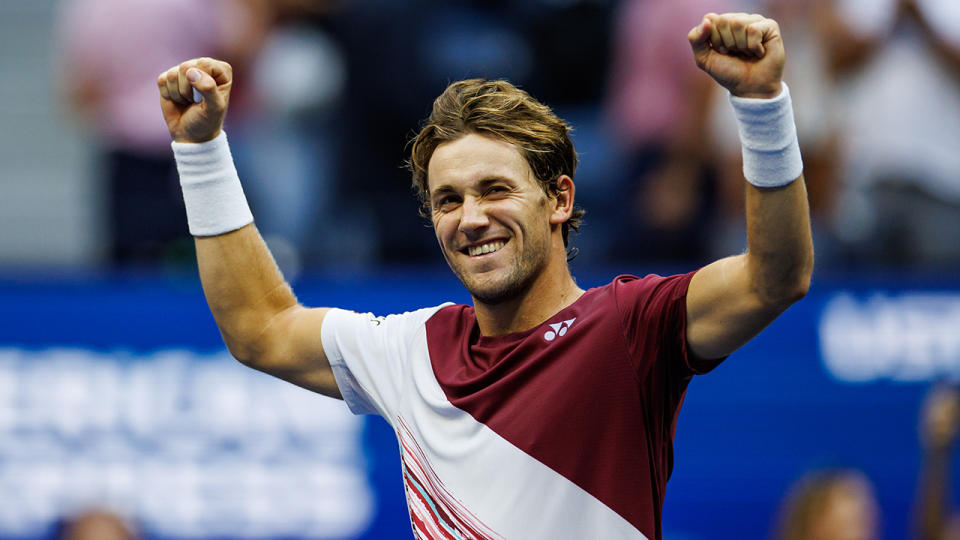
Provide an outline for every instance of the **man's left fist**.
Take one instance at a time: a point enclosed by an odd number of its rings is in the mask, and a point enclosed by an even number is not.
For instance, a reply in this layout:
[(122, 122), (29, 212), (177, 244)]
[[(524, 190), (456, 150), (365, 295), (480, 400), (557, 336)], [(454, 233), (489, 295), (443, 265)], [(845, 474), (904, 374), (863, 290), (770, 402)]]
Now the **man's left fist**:
[(708, 13), (699, 25), (690, 30), (688, 38), (694, 53), (696, 64), (735, 96), (755, 98), (774, 98), (782, 92), (781, 80), (785, 61), (785, 53), (779, 27), (776, 21), (756, 14), (736, 13), (721, 14)]

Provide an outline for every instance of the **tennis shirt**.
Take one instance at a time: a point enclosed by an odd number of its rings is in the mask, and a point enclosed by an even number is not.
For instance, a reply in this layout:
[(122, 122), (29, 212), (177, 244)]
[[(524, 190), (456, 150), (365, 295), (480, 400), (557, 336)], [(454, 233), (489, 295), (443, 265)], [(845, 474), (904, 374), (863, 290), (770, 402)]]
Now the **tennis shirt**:
[(679, 410), (691, 376), (711, 370), (718, 362), (696, 360), (687, 350), (685, 297), (693, 273), (675, 276), (619, 277), (607, 285), (586, 291), (578, 300), (535, 328), (518, 333), (494, 337), (481, 336), (472, 306), (448, 304), (385, 317), (331, 309), (321, 327), (322, 342), (344, 400), (355, 414), (377, 413), (389, 422), (398, 437), (403, 477), (414, 536), (419, 539), (586, 539), (660, 539), (665, 486), (673, 466), (672, 442)]

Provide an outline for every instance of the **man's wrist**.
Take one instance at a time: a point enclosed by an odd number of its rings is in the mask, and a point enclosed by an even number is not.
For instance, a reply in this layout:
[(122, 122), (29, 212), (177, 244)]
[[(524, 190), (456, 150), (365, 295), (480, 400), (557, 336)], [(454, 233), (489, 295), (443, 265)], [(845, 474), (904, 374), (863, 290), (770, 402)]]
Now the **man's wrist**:
[(778, 95), (769, 99), (729, 96), (737, 120), (742, 148), (744, 177), (750, 183), (759, 187), (777, 187), (789, 184), (801, 175), (803, 169), (789, 89), (784, 81)]
[(194, 236), (215, 236), (236, 230), (254, 221), (248, 205), (233, 162), (225, 132), (221, 131), (214, 140), (198, 143), (171, 142), (180, 178), (190, 233)]
[(781, 95), (783, 91), (783, 81), (777, 81), (776, 83), (769, 86), (769, 88), (759, 89), (752, 89), (748, 91), (740, 92), (730, 92), (735, 97), (747, 99), (774, 99)]
[(197, 138), (190, 138), (186, 133), (173, 135), (173, 142), (188, 144), (199, 144), (211, 141), (219, 137), (223, 133), (222, 128), (218, 128), (212, 134)]

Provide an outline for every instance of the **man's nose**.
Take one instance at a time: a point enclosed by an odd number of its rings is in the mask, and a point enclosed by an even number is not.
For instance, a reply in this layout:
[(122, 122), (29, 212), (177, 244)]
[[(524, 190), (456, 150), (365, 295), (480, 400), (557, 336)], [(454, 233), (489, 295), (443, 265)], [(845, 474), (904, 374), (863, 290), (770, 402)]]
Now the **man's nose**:
[(483, 204), (476, 200), (468, 197), (464, 201), (460, 208), (462, 212), (459, 227), (460, 231), (466, 234), (470, 234), (481, 230), (489, 224), (489, 220)]

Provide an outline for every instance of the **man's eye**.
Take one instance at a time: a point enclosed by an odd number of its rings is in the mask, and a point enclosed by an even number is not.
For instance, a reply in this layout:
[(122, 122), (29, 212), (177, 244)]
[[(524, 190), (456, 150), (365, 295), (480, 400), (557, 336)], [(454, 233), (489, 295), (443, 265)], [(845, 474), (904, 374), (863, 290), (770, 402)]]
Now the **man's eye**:
[(436, 207), (442, 209), (445, 207), (456, 204), (458, 201), (457, 197), (452, 195), (448, 195), (450, 196), (445, 196), (438, 199), (436, 203)]
[(504, 186), (493, 186), (488, 189), (487, 193), (490, 194), (504, 193), (508, 191), (508, 189)]

